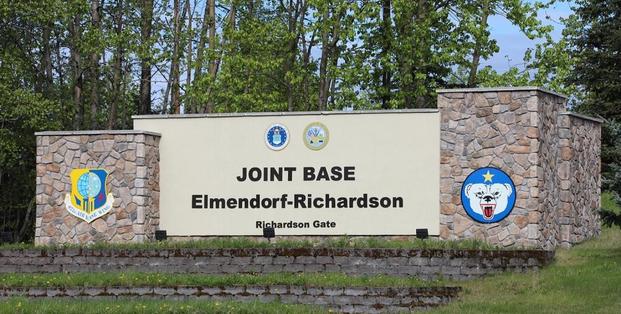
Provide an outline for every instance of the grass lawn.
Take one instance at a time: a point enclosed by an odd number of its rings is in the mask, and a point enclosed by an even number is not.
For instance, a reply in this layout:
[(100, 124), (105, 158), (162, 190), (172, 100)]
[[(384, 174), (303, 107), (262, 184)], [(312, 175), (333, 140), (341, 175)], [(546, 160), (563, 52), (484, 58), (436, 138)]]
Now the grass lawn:
[(295, 314), (326, 313), (326, 309), (301, 305), (286, 305), (278, 303), (264, 303), (254, 302), (248, 303), (204, 301), (165, 301), (149, 300), (145, 301), (131, 300), (106, 301), (102, 300), (91, 301), (45, 300), (29, 300), (22, 298), (15, 298), (0, 302), (0, 313), (52, 313), (75, 314), (100, 313), (142, 313), (146, 314), (163, 313), (274, 313)]
[(94, 287), (113, 286), (175, 286), (184, 285), (216, 287), (234, 285), (285, 285), (308, 286), (341, 287), (405, 287), (436, 286), (444, 283), (438, 281), (425, 281), (414, 278), (405, 278), (379, 275), (356, 277), (338, 273), (324, 273), (320, 274), (312, 273), (304, 274), (280, 273), (261, 275), (242, 274), (222, 275), (152, 273), (73, 273), (69, 274), (59, 273), (57, 274), (0, 274), (0, 287), (69, 287), (90, 286)]
[(461, 283), (465, 290), (460, 300), (436, 311), (436, 313), (621, 313), (621, 230), (617, 228), (604, 228), (600, 238), (586, 242), (571, 249), (558, 249), (556, 255), (556, 261), (550, 266), (540, 271), (523, 274), (505, 274)]

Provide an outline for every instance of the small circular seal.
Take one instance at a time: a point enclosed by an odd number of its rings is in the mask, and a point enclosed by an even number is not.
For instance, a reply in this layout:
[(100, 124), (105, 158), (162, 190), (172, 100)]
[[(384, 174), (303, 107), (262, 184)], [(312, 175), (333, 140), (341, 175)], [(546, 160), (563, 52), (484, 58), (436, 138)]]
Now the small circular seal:
[(326, 146), (329, 140), (329, 132), (327, 128), (323, 123), (315, 122), (310, 124), (306, 127), (304, 131), (303, 138), (305, 144), (309, 149), (314, 150), (320, 150)]
[(496, 223), (506, 218), (511, 212), (515, 204), (516, 198), (516, 191), (514, 183), (508, 175), (503, 171), (499, 169), (491, 167), (484, 167), (476, 170), (470, 174), (462, 184), (461, 193), (461, 202), (467, 214), (474, 220), (481, 223)]
[(289, 133), (287, 129), (284, 125), (280, 124), (273, 124), (265, 131), (265, 142), (267, 146), (271, 149), (276, 151), (281, 150), (285, 148), (289, 141)]

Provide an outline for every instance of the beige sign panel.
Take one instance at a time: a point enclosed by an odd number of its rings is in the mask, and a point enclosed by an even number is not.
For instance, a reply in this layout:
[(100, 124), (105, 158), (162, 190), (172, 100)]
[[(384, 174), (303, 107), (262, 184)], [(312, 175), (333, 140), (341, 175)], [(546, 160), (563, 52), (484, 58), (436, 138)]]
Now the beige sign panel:
[(416, 111), (339, 112), (321, 113), (170, 116), (135, 116), (134, 129), (161, 133), (160, 152), (160, 228), (175, 236), (222, 235), (261, 235), (264, 227), (275, 227), (276, 235), (412, 235), (417, 228), (427, 228), (432, 235), (439, 234), (439, 190), (440, 114), (435, 110)]

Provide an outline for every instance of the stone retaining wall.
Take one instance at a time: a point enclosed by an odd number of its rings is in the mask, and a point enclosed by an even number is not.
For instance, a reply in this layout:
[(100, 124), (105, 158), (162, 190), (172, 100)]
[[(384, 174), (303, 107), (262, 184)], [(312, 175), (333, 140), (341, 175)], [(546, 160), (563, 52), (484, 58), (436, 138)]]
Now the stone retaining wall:
[[(444, 90), (438, 91), (438, 107), (441, 113), (441, 215), (440, 238), (445, 239), (467, 239), (476, 238), (501, 246), (535, 247), (551, 249), (558, 245), (569, 246), (599, 234), (600, 227), (596, 212), (599, 207), (600, 189), (600, 120), (566, 112), (566, 97), (538, 88), (505, 88)], [(488, 166), (501, 169), (511, 177), (516, 186), (516, 204), (510, 215), (498, 223), (482, 224), (470, 219), (461, 204), (461, 187), (468, 174), (479, 168)]]
[[(47, 132), (37, 133), (37, 182), (36, 196), (37, 210), (35, 244), (45, 245), (50, 244), (108, 242), (141, 242), (154, 238), (154, 231), (159, 227), (159, 134), (139, 131), (82, 131), (80, 132)], [(113, 208), (110, 213), (89, 223), (70, 214), (67, 210), (64, 203), (66, 195), (71, 190), (70, 171), (77, 168), (103, 168), (108, 172), (107, 191), (114, 196)]]
[(260, 274), (286, 272), (293, 273), (337, 272), (353, 275), (373, 275), (414, 276), (424, 279), (445, 278), (459, 280), (477, 278), (488, 274), (510, 271), (522, 272), (528, 270), (536, 270), (551, 263), (555, 253), (551, 251), (521, 250), (516, 251), (443, 250), (361, 249), (287, 249), (272, 248), (268, 249), (187, 249), (165, 250), (64, 249), (54, 250), (0, 250), (0, 273), (103, 272), (124, 271), (186, 273), (222, 274), (252, 273)]
[(455, 287), (380, 288), (360, 287), (340, 288), (273, 285), (253, 285), (251, 286), (231, 286), (213, 287), (191, 286), (161, 287), (88, 287), (48, 288), (0, 288), (0, 298), (16, 297), (20, 296), (34, 298), (68, 298), (91, 299), (115, 299), (138, 298), (142, 300), (147, 299), (165, 299), (180, 300), (193, 299), (221, 301), (262, 302), (279, 302), (287, 304), (299, 304), (323, 306), (339, 312), (363, 312), (361, 313), (407, 311), (415, 309), (423, 309), (443, 305), (458, 297), (461, 288)]

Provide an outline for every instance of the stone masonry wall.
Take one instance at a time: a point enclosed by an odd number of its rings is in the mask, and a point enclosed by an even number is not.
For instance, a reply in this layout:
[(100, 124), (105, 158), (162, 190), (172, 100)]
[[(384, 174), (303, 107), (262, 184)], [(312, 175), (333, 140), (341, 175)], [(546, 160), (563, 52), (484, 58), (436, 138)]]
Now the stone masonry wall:
[(18, 297), (39, 298), (108, 299), (120, 299), (137, 298), (143, 299), (196, 300), (228, 301), (247, 302), (278, 302), (286, 304), (301, 304), (323, 306), (340, 313), (352, 313), (407, 312), (435, 307), (446, 304), (457, 298), (462, 289), (458, 287), (397, 287), (393, 288), (355, 287), (322, 287), (278, 285), (260, 285), (236, 286), (231, 285), (215, 287), (210, 286), (124, 287), (120, 286), (106, 287), (32, 287), (14, 288), (4, 287), (0, 288), (0, 299)]
[[(552, 249), (559, 245), (569, 246), (599, 234), (599, 220), (595, 210), (600, 206), (600, 120), (567, 112), (565, 97), (542, 89), (530, 87), (513, 88), (438, 90), (438, 107), (441, 113), (440, 208), (440, 238), (453, 240), (477, 238), (504, 247), (530, 247)], [(153, 239), (155, 231), (159, 228), (159, 135), (141, 131), (84, 131), (80, 132), (49, 132), (37, 133), (37, 183), (36, 193), (37, 213), (35, 237), (35, 244), (50, 244), (108, 242), (142, 242)], [(467, 215), (461, 203), (461, 187), (467, 176), (478, 168), (490, 166), (501, 169), (510, 176), (515, 185), (516, 203), (510, 215), (498, 223), (484, 224), (476, 222)], [(89, 223), (75, 217), (68, 212), (64, 203), (65, 195), (71, 191), (70, 171), (78, 168), (103, 168), (110, 174), (107, 183), (108, 192), (115, 197), (113, 211)]]
[(378, 249), (300, 248), (294, 249), (276, 248), (264, 249), (169, 249), (149, 250), (129, 249), (74, 249), (0, 250), (0, 273), (112, 272), (125, 271), (183, 273), (226, 274), (247, 273), (262, 274), (288, 272), (286, 273), (298, 273), (335, 272), (358, 276), (367, 275), (415, 276), (422, 279), (433, 279), (444, 278), (458, 280), (470, 279), (501, 272), (536, 270), (551, 263), (554, 257), (554, 251), (528, 250), (440, 250), (418, 249)]
[(560, 235), (557, 240), (559, 245), (567, 247), (599, 234), (601, 230), (601, 221), (594, 209), (600, 208), (600, 200), (601, 182), (600, 177), (601, 165), (599, 149), (592, 149), (601, 143), (601, 137), (600, 122), (580, 115), (567, 113), (559, 116), (559, 134), (560, 158), (559, 165), (560, 209), (559, 213)]
[[(595, 211), (599, 206), (600, 188), (600, 120), (568, 113), (565, 107), (566, 97), (542, 89), (528, 88), (516, 88), (441, 90), (438, 94), (438, 104), (441, 114), (441, 218), (440, 237), (444, 239), (464, 239), (472, 237), (503, 246), (537, 247), (551, 249), (562, 243), (566, 246), (577, 243), (595, 235), (599, 232), (599, 223)], [(506, 172), (514, 182), (516, 189), (516, 204), (511, 214), (499, 223), (481, 224), (469, 218), (462, 207), (460, 198), (461, 186), (468, 174), (477, 169), (486, 166), (496, 167)]]
[(554, 248), (556, 245), (556, 240), (559, 236), (559, 229), (560, 183), (560, 179), (557, 172), (559, 165), (559, 129), (558, 125), (559, 113), (564, 110), (566, 99), (558, 96), (545, 93), (538, 94), (539, 101), (536, 113), (537, 126), (539, 131), (538, 143), (539, 149), (537, 170), (538, 182), (535, 193), (539, 194), (537, 208), (532, 212), (539, 220), (536, 225), (532, 223), (531, 238), (537, 240), (535, 245), (547, 248)]
[[(106, 242), (141, 242), (152, 238), (159, 222), (159, 135), (140, 131), (84, 131), (80, 132), (47, 132), (37, 133), (37, 157), (36, 198), (37, 210), (35, 244), (54, 244)], [(112, 193), (114, 197), (113, 208), (109, 213), (89, 223), (70, 214), (64, 205), (65, 195), (71, 191), (70, 171), (78, 168), (103, 168), (108, 172), (107, 193)]]

